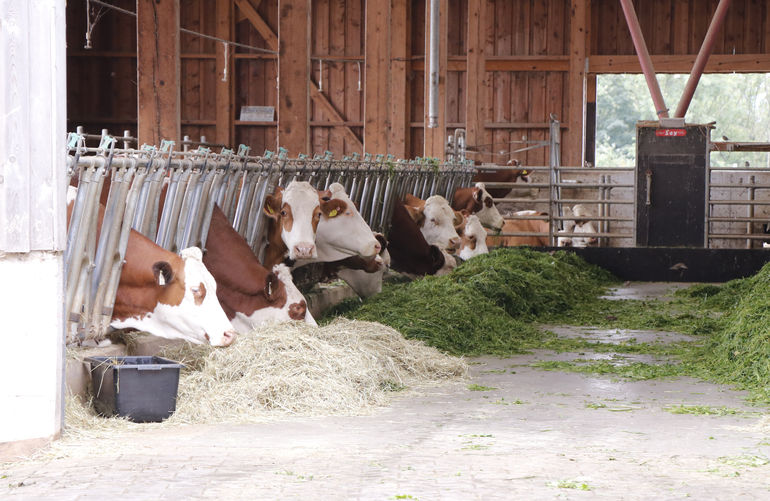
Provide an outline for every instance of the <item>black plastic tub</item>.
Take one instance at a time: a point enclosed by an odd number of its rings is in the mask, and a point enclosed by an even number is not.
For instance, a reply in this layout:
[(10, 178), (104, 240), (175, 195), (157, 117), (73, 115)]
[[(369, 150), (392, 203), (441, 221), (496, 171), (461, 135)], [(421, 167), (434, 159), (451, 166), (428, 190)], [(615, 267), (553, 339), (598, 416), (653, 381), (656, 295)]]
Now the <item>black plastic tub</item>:
[(159, 422), (169, 417), (175, 411), (180, 369), (184, 366), (174, 361), (155, 356), (131, 356), (115, 357), (95, 356), (84, 359), (91, 364), (91, 376), (94, 399), (94, 406), (99, 413), (106, 416), (116, 415), (127, 418), (135, 422)]

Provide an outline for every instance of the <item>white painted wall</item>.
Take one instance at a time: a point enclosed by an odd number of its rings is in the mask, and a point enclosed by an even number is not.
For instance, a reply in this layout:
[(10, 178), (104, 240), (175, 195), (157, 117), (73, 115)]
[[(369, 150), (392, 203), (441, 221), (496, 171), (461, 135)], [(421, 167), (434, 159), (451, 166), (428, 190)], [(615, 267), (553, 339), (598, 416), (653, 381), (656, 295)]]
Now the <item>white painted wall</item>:
[(0, 0), (0, 149), (0, 296), (0, 456), (9, 443), (54, 437), (61, 431), (63, 400), (64, 309), (63, 251), (66, 240), (65, 174), (66, 86), (65, 0)]

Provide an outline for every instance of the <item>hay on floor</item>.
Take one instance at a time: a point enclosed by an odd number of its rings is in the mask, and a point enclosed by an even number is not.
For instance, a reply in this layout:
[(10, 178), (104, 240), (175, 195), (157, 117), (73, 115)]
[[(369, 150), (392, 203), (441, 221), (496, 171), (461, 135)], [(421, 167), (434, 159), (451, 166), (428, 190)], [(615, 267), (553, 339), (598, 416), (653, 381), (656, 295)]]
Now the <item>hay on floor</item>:
[[(418, 341), (408, 340), (394, 329), (377, 323), (340, 319), (323, 327), (313, 327), (303, 323), (280, 324), (240, 336), (232, 346), (223, 349), (197, 345), (187, 345), (167, 350), (158, 355), (182, 362), (187, 366), (180, 378), (176, 412), (163, 425), (189, 423), (254, 422), (288, 414), (305, 416), (359, 414), (387, 402), (389, 392), (416, 385), (435, 383), (446, 379), (466, 376), (468, 368), (464, 360), (446, 355)], [(126, 426), (124, 421), (94, 417), (92, 411), (84, 412), (80, 409), (68, 410), (67, 425), (70, 430), (104, 428), (106, 421), (115, 421), (116, 426)]]

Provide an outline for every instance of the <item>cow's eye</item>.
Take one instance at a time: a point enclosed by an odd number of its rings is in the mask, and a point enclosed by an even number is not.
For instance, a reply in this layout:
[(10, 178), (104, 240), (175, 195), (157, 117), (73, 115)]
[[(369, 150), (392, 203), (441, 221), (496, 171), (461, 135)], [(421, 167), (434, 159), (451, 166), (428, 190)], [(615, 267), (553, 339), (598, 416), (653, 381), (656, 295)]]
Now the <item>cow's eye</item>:
[(437, 225), (438, 225), (438, 223), (436, 219), (434, 218), (432, 218), (431, 221), (432, 224)]
[(475, 236), (471, 236), (470, 235), (469, 240), (473, 242), (474, 240), (475, 242), (476, 238)]
[(287, 214), (285, 210), (281, 210), (280, 215), (282, 216), (286, 216)]

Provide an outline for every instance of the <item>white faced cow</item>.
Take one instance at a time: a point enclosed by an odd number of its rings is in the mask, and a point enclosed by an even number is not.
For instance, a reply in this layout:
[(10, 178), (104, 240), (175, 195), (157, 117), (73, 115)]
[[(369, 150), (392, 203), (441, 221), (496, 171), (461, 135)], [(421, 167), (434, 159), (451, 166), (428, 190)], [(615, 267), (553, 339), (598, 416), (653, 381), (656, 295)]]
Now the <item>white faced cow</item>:
[[(590, 216), (590, 212), (583, 204), (576, 204), (570, 211), (569, 207), (565, 212), (565, 216), (570, 217), (574, 217), (574, 220), (564, 220), (564, 233), (587, 234), (593, 234), (597, 233), (594, 223), (588, 219)], [(572, 237), (558, 237), (557, 242), (558, 247), (568, 246), (580, 248), (598, 245), (598, 238), (591, 236), (574, 236)]]
[(486, 244), (487, 234), (479, 219), (476, 215), (471, 215), (466, 217), (461, 237), (461, 245), (459, 255), (461, 259), (466, 260), (475, 256), (488, 253), (488, 248)]
[(433, 245), (453, 255), (460, 245), (460, 238), (455, 228), (462, 222), (463, 215), (453, 210), (446, 199), (439, 195), (433, 195), (424, 201), (418, 198), (408, 194), (405, 201), (405, 206), (411, 217), (417, 224), (426, 241), (429, 245)]
[(370, 228), (346, 193), (344, 187), (339, 183), (334, 183), (329, 186), (329, 191), (320, 193), (322, 202), (328, 202), (334, 207), (330, 210), (323, 210), (323, 214), (318, 225), (316, 240), (317, 254), (317, 260), (323, 262), (332, 262), (352, 256), (357, 256), (367, 259), (376, 257), (381, 249), (381, 245)]
[(494, 203), (492, 196), (486, 191), (484, 183), (478, 182), (474, 187), (464, 188), (458, 188), (455, 192), (452, 206), (454, 210), (460, 211), (464, 210), (473, 215), (476, 215), (482, 225), (496, 231), (500, 231), (504, 224), (504, 220)]

